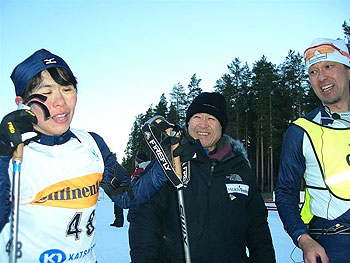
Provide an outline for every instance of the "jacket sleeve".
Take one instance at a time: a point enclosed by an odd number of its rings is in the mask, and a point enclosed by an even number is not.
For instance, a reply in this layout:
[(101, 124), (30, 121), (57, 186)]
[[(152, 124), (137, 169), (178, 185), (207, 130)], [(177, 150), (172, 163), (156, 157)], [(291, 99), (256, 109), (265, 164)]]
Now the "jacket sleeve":
[(302, 182), (305, 169), (305, 159), (303, 155), (303, 141), (304, 133), (302, 129), (295, 125), (291, 125), (288, 129), (284, 139), (280, 161), (280, 167), (275, 191), (276, 205), (278, 209), (278, 212), (285, 229), (292, 239), (295, 245), (297, 245), (297, 237), (307, 232), (306, 226), (301, 219), (299, 206), (301, 182)]
[(249, 221), (247, 237), (247, 246), (249, 250), (249, 262), (254, 263), (274, 263), (276, 262), (274, 249), (271, 235), (267, 220), (268, 214), (261, 192), (257, 184), (255, 177), (251, 175), (247, 208), (249, 216)]
[(130, 187), (133, 194), (133, 197), (126, 191), (120, 193), (111, 197), (112, 201), (116, 203), (123, 208), (136, 208), (149, 201), (152, 197), (168, 180), (160, 166), (158, 162), (156, 161), (149, 165), (150, 167), (140, 179), (132, 183), (130, 177), (126, 172), (124, 168), (116, 161), (115, 157), (106, 144), (102, 138), (98, 135), (94, 133), (90, 133), (95, 140), (100, 150), (103, 157), (105, 168), (104, 167), (103, 181), (110, 182), (116, 173), (118, 179), (121, 183), (120, 186), (126, 188)]
[[(112, 200), (117, 203), (120, 207), (125, 208), (136, 208), (150, 201), (151, 199), (159, 190), (168, 180), (164, 174), (162, 169), (157, 161), (152, 161), (154, 162), (150, 165), (150, 169), (144, 173), (144, 175), (138, 180), (131, 182), (130, 185), (133, 196), (131, 199), (130, 195), (126, 192), (113, 196)], [(131, 177), (128, 177), (129, 182)], [(125, 183), (126, 179), (122, 182)]]
[(129, 209), (128, 219), (130, 223), (129, 228), (129, 241), (131, 261), (136, 263), (138, 262), (159, 263), (166, 262), (164, 258), (162, 258), (161, 242), (165, 242), (161, 231), (162, 223), (161, 219), (167, 202), (167, 194), (168, 186), (164, 185), (162, 189), (154, 196), (150, 202), (137, 209)]
[(1, 232), (4, 226), (9, 222), (9, 218), (11, 210), (10, 193), (10, 180), (8, 172), (9, 165), (11, 157), (12, 156), (0, 156), (0, 232)]

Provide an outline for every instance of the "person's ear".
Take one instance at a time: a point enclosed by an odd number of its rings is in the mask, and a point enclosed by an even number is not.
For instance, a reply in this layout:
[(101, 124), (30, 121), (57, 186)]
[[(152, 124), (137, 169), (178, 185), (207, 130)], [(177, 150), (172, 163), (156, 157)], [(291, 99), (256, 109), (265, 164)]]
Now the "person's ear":
[(24, 100), (23, 99), (21, 96), (16, 96), (15, 101), (16, 105), (19, 105), (20, 102)]

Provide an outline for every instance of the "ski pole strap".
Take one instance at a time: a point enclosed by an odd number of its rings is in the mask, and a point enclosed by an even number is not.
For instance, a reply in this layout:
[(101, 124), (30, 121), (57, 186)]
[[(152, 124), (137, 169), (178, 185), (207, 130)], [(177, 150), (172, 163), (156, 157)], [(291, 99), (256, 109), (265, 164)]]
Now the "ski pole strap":
[(148, 145), (154, 154), (156, 158), (160, 164), (163, 171), (168, 178), (177, 189), (183, 188), (183, 184), (181, 180), (177, 175), (173, 167), (172, 162), (168, 158), (164, 150), (154, 135), (152, 131), (151, 126), (155, 127), (162, 132), (166, 132), (169, 129), (174, 130), (175, 125), (170, 123), (166, 121), (164, 117), (158, 115), (148, 120), (143, 126), (142, 131), (145, 139)]

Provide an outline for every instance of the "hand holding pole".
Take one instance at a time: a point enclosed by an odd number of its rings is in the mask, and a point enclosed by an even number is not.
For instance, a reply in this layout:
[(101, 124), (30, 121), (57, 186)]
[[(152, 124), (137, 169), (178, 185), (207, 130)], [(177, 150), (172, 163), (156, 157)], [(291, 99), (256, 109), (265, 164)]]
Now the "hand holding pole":
[(10, 231), (10, 238), (9, 253), (10, 251), (9, 260), (10, 263), (16, 263), (18, 254), (18, 231), (19, 211), (19, 207), (20, 185), (20, 179), (21, 165), (23, 158), (23, 150), (24, 144), (22, 143), (17, 146), (17, 147), (13, 154), (13, 168), (12, 193), (11, 198), (13, 206), (11, 216)]

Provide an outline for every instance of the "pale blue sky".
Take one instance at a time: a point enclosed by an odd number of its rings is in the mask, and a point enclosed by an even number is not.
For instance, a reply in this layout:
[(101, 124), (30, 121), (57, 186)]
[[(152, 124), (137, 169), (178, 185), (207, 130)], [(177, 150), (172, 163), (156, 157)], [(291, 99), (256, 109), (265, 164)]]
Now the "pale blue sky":
[(78, 105), (72, 127), (85, 129), (99, 133), (121, 160), (135, 116), (146, 111), (150, 104), (157, 104), (161, 94), (165, 93), (168, 99), (173, 85), (179, 82), (186, 87), (194, 73), (202, 79), (201, 86), (205, 91), (211, 91), (217, 79), (227, 72), (227, 66), (237, 56), (243, 62), (253, 63), (265, 55), (273, 64), (281, 64), (290, 49), (301, 53), (317, 37), (344, 38), (341, 26), (345, 19), (349, 24), (350, 12), (350, 0), (247, 0), (215, 1), (191, 0), (187, 1), (103, 0), (0, 0), (0, 86), (1, 90), (0, 103), (0, 117), (16, 108), (14, 87), (9, 77), (14, 67), (38, 49), (45, 48), (65, 59), (78, 79)]

